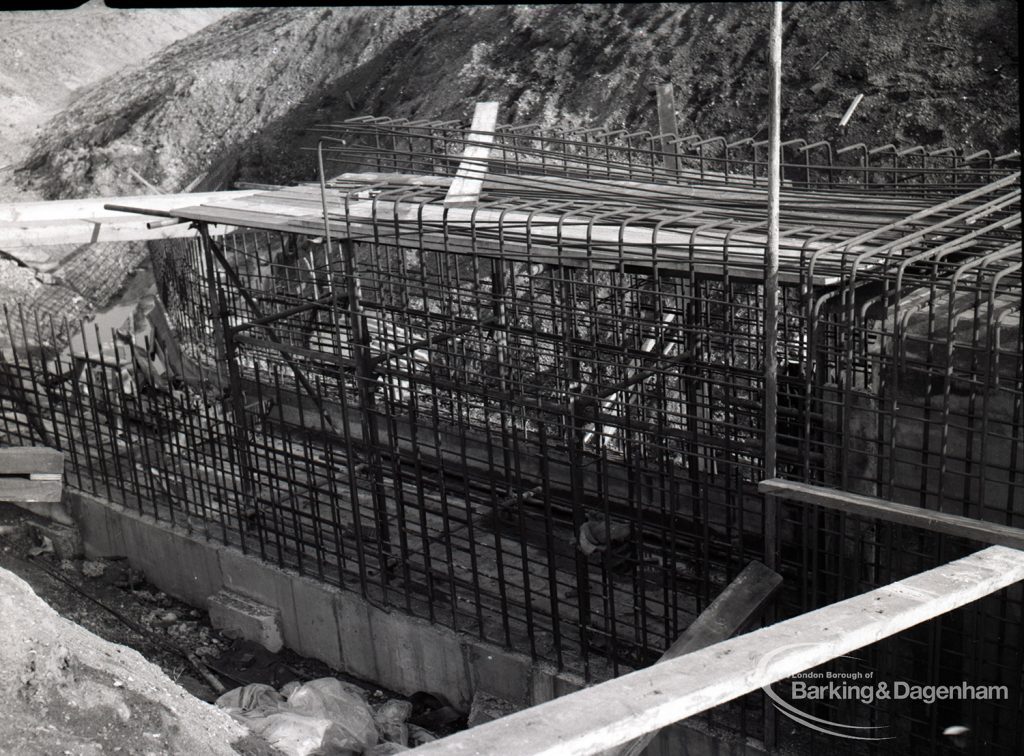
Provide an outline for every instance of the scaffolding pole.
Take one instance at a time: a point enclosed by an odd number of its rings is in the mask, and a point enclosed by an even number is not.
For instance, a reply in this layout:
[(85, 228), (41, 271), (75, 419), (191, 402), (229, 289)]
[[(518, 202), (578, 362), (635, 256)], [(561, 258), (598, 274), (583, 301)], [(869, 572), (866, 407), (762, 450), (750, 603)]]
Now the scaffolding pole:
[[(775, 2), (772, 7), (769, 47), (769, 98), (770, 102), (768, 172), (768, 223), (764, 275), (765, 324), (764, 364), (765, 374), (765, 445), (764, 478), (775, 478), (777, 461), (778, 359), (777, 355), (778, 333), (779, 254), (780, 188), (780, 122), (782, 2)], [(777, 506), (774, 496), (765, 496), (765, 564), (774, 569), (777, 564)]]

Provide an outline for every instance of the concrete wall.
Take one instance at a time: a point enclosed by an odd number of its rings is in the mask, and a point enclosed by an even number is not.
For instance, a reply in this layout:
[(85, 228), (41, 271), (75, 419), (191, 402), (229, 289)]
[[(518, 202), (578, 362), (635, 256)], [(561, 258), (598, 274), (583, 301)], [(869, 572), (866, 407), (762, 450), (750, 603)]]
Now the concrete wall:
[[(224, 589), (278, 610), (285, 645), (300, 654), (323, 661), (330, 667), (405, 694), (424, 691), (442, 695), (460, 710), (468, 711), (475, 692), (490, 694), (521, 708), (541, 703), (584, 687), (584, 679), (522, 655), (401, 613), (374, 606), (355, 593), (345, 591), (273, 565), (258, 558), (86, 494), (68, 491), (64, 499), (80, 530), (85, 553), (89, 558), (124, 557), (162, 591), (207, 610), (213, 597)], [(711, 731), (697, 722), (667, 728), (646, 752), (652, 756), (735, 756), (764, 753), (755, 743)]]

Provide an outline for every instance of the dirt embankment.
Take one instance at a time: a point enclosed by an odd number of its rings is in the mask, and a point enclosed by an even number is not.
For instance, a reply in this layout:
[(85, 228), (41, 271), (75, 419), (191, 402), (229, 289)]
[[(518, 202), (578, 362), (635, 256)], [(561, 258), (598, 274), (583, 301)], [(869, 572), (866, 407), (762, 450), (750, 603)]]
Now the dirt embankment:
[(62, 753), (95, 754), (117, 751), (142, 754), (220, 754), (234, 756), (239, 752), (231, 745), (251, 737), (248, 731), (223, 712), (189, 695), (157, 667), (129, 648), (109, 643), (59, 615), (34, 594), (30, 586), (11, 572), (0, 569), (0, 665), (5, 674), (0, 681), (0, 729), (5, 753), (29, 755)]
[[(178, 189), (202, 175), (206, 186), (241, 179), (275, 182), (312, 177), (312, 159), (300, 149), (316, 143), (310, 125), (367, 113), (411, 117), (463, 118), (478, 99), (498, 99), (504, 122), (653, 128), (653, 84), (666, 79), (676, 84), (679, 117), (685, 131), (732, 136), (766, 134), (766, 5), (679, 4), (251, 10), (226, 19), (174, 47), (144, 69), (107, 79), (48, 126), (21, 173), (22, 182), (50, 197), (121, 191), (130, 184), (129, 166), (166, 189)], [(942, 146), (1008, 151), (1020, 145), (1016, 5), (1006, 0), (907, 0), (885, 3), (787, 3), (784, 35), (785, 135), (852, 143)], [(866, 95), (848, 127), (840, 131), (838, 121), (855, 95)]]
[(224, 8), (183, 9), (114, 10), (94, 0), (73, 10), (51, 11), (7, 11), (0, 14), (0, 172), (0, 201), (20, 199), (19, 193), (3, 190), (9, 167), (24, 158), (39, 126), (72, 102), (78, 92), (116, 72), (138, 64), (173, 42), (188, 36), (233, 11)]
[(129, 168), (163, 190), (180, 190), (198, 179), (197, 188), (224, 184), (224, 161), (269, 123), (285, 116), (308, 96), (338, 75), (367, 61), (399, 35), (441, 12), (434, 8), (399, 7), (395, 8), (264, 8), (241, 11), (168, 48), (143, 67), (113, 75), (79, 97), (73, 105), (48, 123), (25, 164), (21, 184), (49, 198), (120, 194), (139, 187)]
[[(33, 140), (50, 134), (45, 122), (70, 105), (94, 84), (117, 72), (128, 73), (158, 51), (235, 12), (227, 8), (122, 10), (109, 8), (96, 0), (69, 11), (0, 11), (0, 202), (32, 200), (41, 196), (34, 186), (16, 186), (13, 181), (14, 170), (30, 151)], [(1, 253), (15, 250), (0, 249), (0, 305), (24, 304), (39, 312), (74, 318), (106, 303), (145, 254), (144, 245), (118, 244), (78, 245), (17, 250), (23, 260), (31, 260), (35, 268), (18, 265)], [(144, 193), (147, 189), (136, 183), (131, 193)], [(0, 332), (0, 346), (6, 337)]]

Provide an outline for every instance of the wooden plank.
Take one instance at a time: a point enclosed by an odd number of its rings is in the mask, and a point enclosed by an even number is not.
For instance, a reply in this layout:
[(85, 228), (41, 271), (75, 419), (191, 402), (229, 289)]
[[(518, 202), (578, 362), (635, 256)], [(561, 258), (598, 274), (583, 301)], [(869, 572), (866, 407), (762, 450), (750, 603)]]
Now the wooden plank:
[(782, 583), (782, 577), (759, 561), (752, 561), (744, 569), (715, 599), (697, 618), (665, 653), (658, 662), (676, 658), (724, 640), (741, 631), (762, 609)]
[(494, 130), (497, 124), (498, 102), (477, 102), (468, 138), (469, 143), (465, 149), (462, 160), (444, 201), (445, 206), (473, 204), (478, 202), (483, 183), (483, 179), (487, 169), (487, 160), (494, 137)]
[(26, 475), (34, 473), (42, 473), (61, 474), (64, 469), (64, 455), (62, 451), (44, 446), (0, 447), (0, 475)]
[(937, 512), (872, 497), (829, 489), (809, 484), (774, 478), (760, 482), (758, 489), (762, 494), (772, 494), (785, 499), (821, 506), (851, 514), (880, 519), (887, 522), (914, 526), (925, 530), (973, 539), (981, 543), (1002, 545), (1015, 548), (1024, 549), (1024, 529), (941, 512)]
[[(495, 231), (500, 226), (510, 230), (531, 219), (531, 238), (538, 243), (565, 241), (590, 241), (595, 245), (613, 247), (621, 243), (649, 249), (656, 239), (658, 248), (668, 255), (674, 250), (688, 260), (692, 232), (687, 226), (672, 226), (654, 235), (654, 229), (646, 226), (621, 226), (617, 224), (590, 224), (585, 216), (564, 218), (556, 214), (490, 209), (477, 210), (472, 207), (446, 207), (439, 204), (377, 200), (357, 200), (348, 202), (348, 210), (339, 202), (331, 202), (333, 222), (357, 222), (364, 220), (385, 228), (396, 220), (411, 223), (446, 224), (453, 227), (473, 225)], [(294, 221), (299, 224), (318, 220), (289, 209), (279, 214), (273, 204), (273, 198), (260, 198), (239, 202), (221, 201), (175, 209), (174, 216), (236, 224), (244, 217), (250, 218), (254, 227), (274, 227)], [(756, 231), (732, 232), (728, 226), (703, 230), (695, 240), (695, 254), (706, 253), (721, 259), (723, 242), (729, 238), (731, 256), (748, 255), (760, 263), (764, 257), (765, 233)], [(795, 237), (782, 246), (781, 255), (795, 260), (829, 246), (823, 240), (806, 244)], [(865, 246), (853, 245), (850, 251), (866, 251)], [(409, 235), (416, 235), (411, 227)]]
[[(470, 244), (460, 232), (470, 227), (490, 232), (503, 228), (505, 243), (501, 252), (508, 252), (522, 240), (515, 238), (517, 224), (532, 218), (530, 247), (535, 258), (547, 253), (571, 264), (572, 254), (589, 262), (618, 262), (617, 247), (622, 226), (610, 224), (590, 225), (586, 216), (568, 217), (487, 208), (475, 213), (473, 207), (448, 207), (436, 202), (349, 201), (346, 209), (338, 199), (356, 192), (359, 187), (332, 189), (332, 218), (337, 220), (338, 236), (387, 235), (390, 227), (409, 236), (408, 247), (421, 244), (421, 222), (435, 228), (442, 223), (453, 232), (439, 235), (451, 251), (487, 254), (491, 247), (477, 234), (473, 249), (458, 248)], [(684, 222), (654, 232), (651, 227), (625, 226), (622, 250), (639, 263), (649, 260), (652, 246), (657, 246), (658, 262), (720, 275), (726, 260), (722, 248), (728, 236), (730, 248), (728, 265), (733, 275), (763, 277), (765, 235), (749, 229), (733, 233), (729, 227), (706, 228), (696, 237), (691, 259), (689, 245), (693, 230)], [(796, 263), (810, 255), (824, 253), (814, 283), (827, 285), (833, 282), (835, 268), (843, 254), (865, 252), (867, 247), (853, 238), (845, 248), (822, 240), (810, 241), (805, 248), (802, 240), (783, 229), (780, 259)], [(244, 210), (247, 226), (319, 234), (313, 219), (265, 212), (274, 201), (272, 192), (251, 198), (251, 205), (264, 207)], [(234, 209), (229, 201), (217, 200), (216, 205), (173, 209), (174, 216), (230, 224)], [(305, 205), (310, 187), (293, 187), (286, 191)], [(994, 191), (1004, 179), (955, 200), (960, 204), (976, 194)], [(589, 242), (591, 250), (565, 250), (564, 242)], [(948, 202), (908, 215), (907, 220), (928, 216)], [(796, 280), (795, 266), (787, 266), (786, 280)], [(670, 187), (674, 191), (688, 191), (689, 187)], [(700, 202), (694, 205), (697, 210), (705, 206)], [(856, 214), (848, 213), (842, 217), (854, 218)]]
[(871, 644), (970, 603), (1024, 579), (1024, 552), (994, 545), (972, 555), (878, 589), (774, 625), (638, 671), (450, 736), (414, 749), (419, 756), (506, 756), (581, 756), (599, 752), (691, 716)]
[(201, 204), (219, 197), (243, 197), (255, 194), (253, 190), (169, 194), (163, 195), (137, 195), (118, 197), (7, 203), (0, 204), (0, 224), (38, 221), (83, 220), (126, 217), (126, 211), (109, 210), (104, 207), (108, 204), (117, 204), (156, 211), (167, 211), (184, 204)]
[[(760, 264), (764, 258), (765, 234), (754, 231), (733, 231), (728, 228), (706, 229), (695, 236), (695, 229), (679, 226), (659, 230), (646, 226), (625, 226), (613, 224), (591, 224), (586, 217), (561, 216), (551, 213), (545, 213), (456, 206), (447, 208), (436, 204), (421, 205), (410, 202), (372, 201), (365, 200), (349, 203), (346, 219), (367, 221), (385, 229), (396, 220), (410, 224), (409, 235), (413, 235), (413, 224), (427, 223), (433, 226), (473, 227), (495, 232), (502, 227), (507, 238), (514, 239), (517, 226), (530, 225), (530, 237), (534, 244), (558, 246), (570, 242), (613, 250), (620, 246), (633, 247), (643, 251), (648, 258), (653, 247), (659, 250), (659, 259), (691, 259), (691, 243), (694, 255), (712, 255), (719, 261), (723, 259), (723, 246), (728, 238), (730, 259), (746, 257)], [(779, 250), (782, 256), (797, 261), (826, 246), (823, 241), (807, 242), (793, 238)], [(610, 251), (608, 255), (617, 259), (618, 252)], [(331, 218), (344, 219), (339, 213)], [(854, 245), (850, 251), (862, 250)], [(592, 257), (598, 250), (593, 250), (588, 257)]]
[[(782, 583), (782, 577), (760, 562), (752, 561), (744, 569), (715, 599), (696, 619), (656, 663), (661, 663), (710, 646), (725, 640), (742, 631), (753, 618), (757, 616)], [(604, 756), (640, 756), (660, 730), (654, 730), (637, 739), (605, 752)]]
[(661, 149), (664, 156), (665, 166), (672, 178), (676, 177), (678, 168), (677, 147), (675, 140), (678, 136), (673, 85), (669, 82), (656, 85), (657, 109), (660, 135), (666, 135), (670, 138), (661, 139)]
[[(197, 232), (184, 223), (172, 226), (152, 229), (147, 228), (147, 217), (124, 214), (118, 218), (88, 219), (66, 219), (50, 221), (30, 221), (10, 223), (0, 223), (0, 244), (13, 246), (30, 245), (82, 244), (105, 242), (142, 241), (195, 236)], [(221, 229), (219, 233), (225, 233), (230, 229)]]
[(2, 476), (0, 480), (0, 502), (15, 504), (50, 503), (60, 502), (62, 497), (63, 483), (59, 481), (32, 481), (25, 478)]
[[(662, 318), (660, 336), (647, 338), (641, 346), (641, 353), (646, 354), (652, 352), (655, 346), (666, 337), (668, 328), (676, 320), (676, 313), (670, 311)], [(601, 400), (600, 405), (602, 412), (608, 413), (613, 412), (616, 404), (620, 402), (624, 391), (619, 390), (612, 393)], [(639, 355), (631, 360), (627, 370), (626, 381), (631, 382), (634, 376), (641, 372), (643, 363), (643, 356)], [(588, 423), (584, 428), (583, 444), (586, 445), (592, 442), (597, 432), (595, 423)], [(618, 430), (618, 426), (604, 427), (598, 443), (605, 444), (612, 439)], [(663, 348), (658, 351), (661, 356), (669, 356), (677, 343), (673, 341), (668, 341)]]
[(305, 234), (323, 233), (323, 225), (322, 216), (313, 221), (308, 219), (227, 207), (213, 207), (204, 205), (178, 208), (173, 211), (177, 216), (227, 227), (233, 226)]

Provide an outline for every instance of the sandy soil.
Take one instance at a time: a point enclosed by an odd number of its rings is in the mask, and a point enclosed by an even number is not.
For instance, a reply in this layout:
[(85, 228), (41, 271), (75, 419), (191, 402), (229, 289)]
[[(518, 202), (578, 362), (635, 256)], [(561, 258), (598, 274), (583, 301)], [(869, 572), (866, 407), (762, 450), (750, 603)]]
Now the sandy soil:
[(0, 726), (5, 752), (25, 756), (60, 753), (81, 755), (117, 752), (144, 754), (221, 754), (231, 756), (239, 752), (230, 744), (245, 739), (250, 733), (224, 712), (191, 696), (133, 649), (107, 642), (62, 617), (40, 599), (24, 580), (0, 568), (0, 658)]

